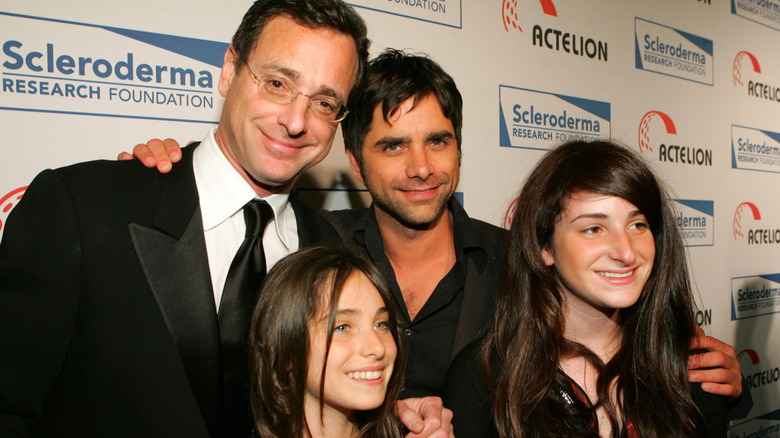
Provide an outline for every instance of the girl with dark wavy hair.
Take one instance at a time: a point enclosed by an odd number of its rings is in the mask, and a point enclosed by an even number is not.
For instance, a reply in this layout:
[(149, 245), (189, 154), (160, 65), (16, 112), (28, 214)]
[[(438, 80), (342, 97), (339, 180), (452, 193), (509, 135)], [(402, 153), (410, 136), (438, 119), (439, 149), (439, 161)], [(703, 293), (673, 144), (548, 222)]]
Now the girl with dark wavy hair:
[(702, 410), (709, 416), (725, 418), (727, 398), (702, 393), (698, 385), (688, 385), (689, 346), (695, 327), (695, 308), (682, 241), (668, 197), (647, 164), (636, 153), (610, 142), (571, 142), (550, 150), (532, 171), (520, 193), (510, 230), (503, 264), (504, 276), (494, 325), (481, 352), (481, 373), (458, 375), (456, 363), (447, 384), (465, 392), (461, 397), (483, 398), (473, 404), (487, 409), (463, 413), (444, 403), (455, 412), (455, 432), (483, 430), (472, 436), (529, 437), (635, 437), (648, 438), (725, 436), (725, 421), (712, 431)]
[(348, 437), (381, 438), (400, 437), (402, 430), (393, 404), (402, 390), (403, 358), (397, 348), (401, 345), (391, 295), (380, 273), (371, 263), (344, 248), (314, 247), (299, 251), (281, 260), (268, 273), (253, 314), (249, 340), (251, 405), (259, 437), (289, 438)]

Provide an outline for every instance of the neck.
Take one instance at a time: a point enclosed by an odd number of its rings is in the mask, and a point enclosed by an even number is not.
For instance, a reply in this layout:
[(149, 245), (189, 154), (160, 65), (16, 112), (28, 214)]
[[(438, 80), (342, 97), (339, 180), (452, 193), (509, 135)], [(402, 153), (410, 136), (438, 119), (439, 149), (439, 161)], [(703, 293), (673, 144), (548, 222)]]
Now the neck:
[(564, 310), (565, 322), (564, 337), (569, 340), (580, 343), (592, 351), (605, 363), (612, 358), (620, 346), (621, 338), (618, 322), (619, 310), (615, 309), (601, 310), (586, 306), (581, 306), (571, 300), (569, 295), (565, 294)]
[(234, 169), (244, 179), (260, 198), (275, 194), (284, 194), (289, 193), (295, 180), (289, 181), (283, 185), (277, 186), (271, 186), (258, 181), (240, 164), (225, 145), (227, 140), (222, 135), (223, 131), (218, 128), (213, 136), (220, 150)]
[(418, 228), (408, 227), (380, 208), (375, 208), (376, 217), (386, 254), (391, 262), (404, 265), (414, 263), (429, 264), (433, 255), (448, 254), (454, 258), (454, 238), (451, 212), (447, 209), (444, 213), (428, 225)]
[(311, 403), (305, 402), (304, 407), (306, 420), (311, 434), (309, 438), (358, 438), (358, 429), (356, 424), (355, 411), (345, 411), (336, 409), (325, 404), (321, 417), (320, 412), (319, 400), (315, 403)]

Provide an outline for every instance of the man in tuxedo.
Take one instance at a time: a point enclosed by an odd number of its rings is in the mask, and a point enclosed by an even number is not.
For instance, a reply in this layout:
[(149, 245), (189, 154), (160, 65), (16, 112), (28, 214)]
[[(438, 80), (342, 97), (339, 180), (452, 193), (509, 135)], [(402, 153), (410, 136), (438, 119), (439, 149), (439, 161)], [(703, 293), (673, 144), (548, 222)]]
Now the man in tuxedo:
[[(289, 194), (297, 175), (321, 161), (330, 149), (338, 122), (346, 115), (346, 99), (365, 68), (369, 45), (363, 20), (341, 0), (259, 0), (248, 10), (226, 53), (218, 87), (225, 101), (218, 127), (199, 144), (182, 151), (182, 163), (166, 175), (130, 162), (90, 162), (40, 173), (8, 219), (0, 254), (0, 436), (176, 436), (197, 437), (248, 436), (252, 428), (246, 396), (247, 380), (243, 350), (253, 295), (266, 269), (283, 256), (313, 243), (340, 243), (339, 237), (326, 221)], [(402, 420), (422, 432), (422, 422), (408, 409), (401, 409)], [(438, 407), (424, 401), (411, 406), (422, 414)], [(243, 253), (252, 261), (252, 276), (239, 259)], [(425, 424), (425, 433), (438, 427), (439, 419)], [(435, 432), (446, 436), (447, 425)]]

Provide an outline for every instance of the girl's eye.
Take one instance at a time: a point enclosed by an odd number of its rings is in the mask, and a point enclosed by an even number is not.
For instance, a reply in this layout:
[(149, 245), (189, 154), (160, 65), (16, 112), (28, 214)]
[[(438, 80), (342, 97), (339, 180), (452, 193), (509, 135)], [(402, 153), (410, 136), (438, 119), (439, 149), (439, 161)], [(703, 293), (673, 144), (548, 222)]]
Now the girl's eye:
[(640, 230), (648, 229), (649, 227), (649, 225), (645, 222), (638, 222), (631, 225), (631, 227), (635, 229)]
[(599, 232), (600, 231), (600, 227), (596, 226), (592, 226), (583, 230), (584, 233), (589, 234), (594, 234)]
[(333, 331), (335, 333), (346, 333), (350, 331), (350, 328), (348, 324), (342, 324), (334, 326)]
[(380, 321), (376, 323), (375, 322), (374, 329), (377, 330), (387, 330), (389, 327), (389, 322), (387, 321)]

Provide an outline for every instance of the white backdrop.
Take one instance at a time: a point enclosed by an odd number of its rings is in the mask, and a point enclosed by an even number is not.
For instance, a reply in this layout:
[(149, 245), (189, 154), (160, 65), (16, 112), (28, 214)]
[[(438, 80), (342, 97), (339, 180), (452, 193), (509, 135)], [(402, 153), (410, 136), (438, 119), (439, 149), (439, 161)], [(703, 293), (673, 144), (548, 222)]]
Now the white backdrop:
[[(590, 0), (352, 0), (368, 24), (374, 55), (387, 46), (428, 53), (454, 77), (464, 97), (463, 162), (459, 191), (469, 215), (501, 225), (523, 179), (543, 151), (559, 139), (575, 136), (611, 138), (639, 150), (668, 182), (677, 200), (702, 311), (699, 318), (706, 331), (735, 346), (756, 402), (747, 420), (733, 424), (732, 437), (777, 436), (780, 430), (780, 363), (778, 320), (780, 301), (780, 209), (776, 189), (780, 176), (780, 0)], [(98, 158), (113, 159), (118, 152), (155, 137), (172, 137), (183, 143), (201, 138), (218, 117), (221, 101), (215, 88), (222, 54), (250, 1), (194, 2), (179, 0), (137, 0), (131, 3), (82, 0), (76, 2), (4, 0), (0, 6), (0, 82), (0, 129), (4, 135), (0, 153), (0, 227), (31, 179), (42, 169)], [(317, 206), (344, 207), (360, 185), (351, 178), (339, 136), (329, 157), (298, 184)]]

